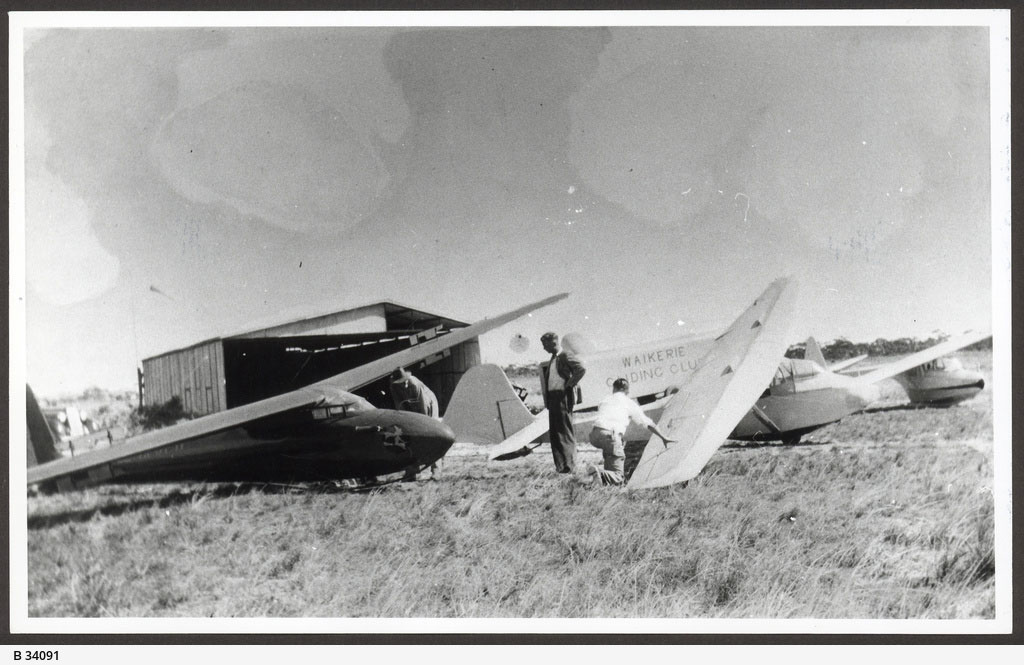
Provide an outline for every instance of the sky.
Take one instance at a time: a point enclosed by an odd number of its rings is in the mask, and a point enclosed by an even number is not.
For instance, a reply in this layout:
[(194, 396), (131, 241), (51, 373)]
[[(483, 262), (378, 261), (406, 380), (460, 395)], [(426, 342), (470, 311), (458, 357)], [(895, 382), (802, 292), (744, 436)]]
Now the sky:
[[(483, 360), (505, 364), (542, 360), (539, 335), (546, 330), (581, 333), (601, 349), (725, 327), (777, 276), (794, 275), (801, 287), (792, 337), (861, 341), (992, 328), (993, 232), (988, 29), (968, 26), (332, 27), (25, 28), (24, 37), (24, 294), (26, 378), (38, 395), (59, 395), (92, 386), (131, 389), (142, 358), (232, 332), (387, 299), (470, 322), (567, 290), (571, 297), (481, 338)], [(509, 341), (520, 333), (531, 341), (525, 351), (514, 351)]]

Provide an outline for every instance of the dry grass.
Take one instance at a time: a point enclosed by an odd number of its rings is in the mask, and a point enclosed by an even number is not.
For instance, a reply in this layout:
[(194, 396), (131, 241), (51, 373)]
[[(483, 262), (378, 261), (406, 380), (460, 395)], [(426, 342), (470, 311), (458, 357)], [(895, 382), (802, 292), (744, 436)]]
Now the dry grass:
[[(493, 464), (478, 456), (451, 457), (444, 462), (442, 479), (353, 494), (313, 485), (296, 489), (225, 485), (111, 487), (48, 497), (29, 497), (29, 616), (628, 617), (993, 618), (994, 598), (991, 398), (985, 392), (975, 401), (949, 409), (879, 410), (855, 416), (813, 434), (799, 446), (725, 446), (689, 485), (639, 492), (580, 486), (554, 474), (546, 446), (525, 459)], [(597, 460), (596, 451), (583, 451), (584, 459)]]
[(299, 492), (274, 492), (254, 487), (200, 486), (170, 493), (167, 487), (107, 488), (59, 497), (40, 497), (30, 500), (29, 559), (29, 610), (31, 616), (322, 616), (535, 617), (539, 616), (952, 618), (993, 616), (993, 514), (988, 457), (967, 447), (877, 445), (868, 449), (835, 446), (820, 450), (770, 448), (725, 450), (689, 486), (633, 493), (579, 486), (553, 474), (546, 456), (538, 455), (497, 466), (469, 456), (446, 461), (443, 481), (391, 486), (371, 493), (334, 493), (315, 487)]

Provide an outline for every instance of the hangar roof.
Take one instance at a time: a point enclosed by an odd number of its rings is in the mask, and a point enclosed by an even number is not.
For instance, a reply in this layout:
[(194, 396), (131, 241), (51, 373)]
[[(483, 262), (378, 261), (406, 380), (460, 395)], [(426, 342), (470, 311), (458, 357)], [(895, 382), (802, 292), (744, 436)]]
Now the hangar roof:
[[(289, 320), (208, 339), (186, 346), (156, 354), (147, 359), (160, 357), (184, 350), (222, 340), (304, 336), (325, 337), (335, 335), (342, 337), (364, 336), (368, 338), (376, 338), (387, 333), (406, 335), (440, 326), (448, 329), (466, 327), (468, 323), (421, 310), (391, 301), (378, 301), (365, 305)], [(363, 322), (359, 315), (370, 315), (382, 312), (385, 326), (385, 330), (371, 329), (353, 330)], [(330, 326), (332, 322), (344, 324), (346, 329), (336, 332), (325, 332), (324, 328)]]
[[(466, 327), (467, 323), (389, 301), (379, 301), (370, 304), (298, 318), (287, 321), (254, 328), (223, 336), (224, 339), (285, 335), (294, 334), (299, 327), (309, 329), (333, 319), (382, 308), (387, 331), (398, 330), (421, 330), (441, 325), (447, 328)], [(369, 330), (357, 331), (353, 330), (347, 332), (379, 332)]]

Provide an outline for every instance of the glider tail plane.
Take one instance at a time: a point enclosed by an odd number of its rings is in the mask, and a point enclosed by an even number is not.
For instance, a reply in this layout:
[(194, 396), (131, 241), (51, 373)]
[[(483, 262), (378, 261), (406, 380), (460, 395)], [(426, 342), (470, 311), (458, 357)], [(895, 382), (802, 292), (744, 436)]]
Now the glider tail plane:
[(60, 457), (54, 445), (54, 437), (47, 423), (30, 387), (26, 385), (27, 391), (26, 401), (27, 421), (27, 466), (31, 468), (40, 464), (55, 460)]
[(822, 367), (827, 369), (829, 366), (824, 357), (820, 347), (814, 337), (810, 337), (806, 340), (805, 347), (805, 358), (816, 363)]
[(838, 362), (830, 365), (825, 359), (822, 351), (818, 343), (813, 337), (809, 337), (806, 341), (805, 346), (805, 358), (811, 360), (830, 372), (837, 373), (849, 368), (867, 358), (867, 354), (861, 355)]
[(443, 418), (444, 422), (455, 432), (456, 441), (487, 445), (499, 444), (535, 422), (533, 416), (500, 367), (493, 364), (481, 364), (471, 368), (463, 375), (454, 392)]

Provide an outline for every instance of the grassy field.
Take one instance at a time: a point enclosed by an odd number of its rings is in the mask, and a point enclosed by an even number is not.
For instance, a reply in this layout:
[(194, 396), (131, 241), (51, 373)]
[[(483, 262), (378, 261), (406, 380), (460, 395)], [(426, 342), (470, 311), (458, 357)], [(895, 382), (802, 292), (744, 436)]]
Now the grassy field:
[[(796, 446), (726, 444), (697, 479), (684, 486), (637, 492), (579, 485), (554, 473), (546, 445), (528, 458), (489, 464), (481, 454), (446, 457), (440, 480), (392, 485), (360, 494), (322, 485), (290, 487), (223, 485), (108, 487), (61, 495), (28, 498), (28, 608), (30, 616), (259, 617), (655, 617), (993, 618), (994, 604), (991, 395), (989, 387), (973, 401), (948, 409), (903, 409), (893, 401), (813, 433)], [(991, 379), (990, 355), (980, 354), (977, 362)], [(582, 445), (582, 458), (597, 462), (598, 453)]]

